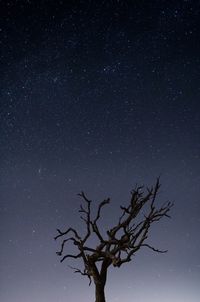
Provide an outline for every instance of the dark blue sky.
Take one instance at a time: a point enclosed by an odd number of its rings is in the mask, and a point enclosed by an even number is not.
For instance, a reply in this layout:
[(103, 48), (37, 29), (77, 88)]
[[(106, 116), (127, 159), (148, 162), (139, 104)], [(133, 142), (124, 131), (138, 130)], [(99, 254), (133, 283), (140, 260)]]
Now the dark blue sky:
[(88, 288), (87, 280), (75, 274), (67, 267), (67, 263), (60, 264), (56, 254), (57, 246), (53, 240), (57, 227), (64, 228), (73, 225), (79, 229), (83, 227), (77, 213), (80, 201), (76, 194), (83, 189), (95, 202), (110, 196), (112, 201), (102, 223), (112, 226), (117, 220), (119, 213), (119, 205), (128, 202), (131, 189), (138, 183), (152, 185), (160, 174), (162, 186), (159, 198), (161, 202), (167, 200), (175, 201), (171, 220), (164, 220), (153, 228), (150, 240), (155, 246), (170, 250), (166, 255), (155, 254), (148, 250), (141, 251), (130, 264), (118, 269), (111, 269), (106, 290), (108, 301), (153, 301), (197, 302), (200, 294), (199, 286), (200, 276), (199, 244), (200, 210), (199, 172), (200, 124), (200, 34), (200, 1), (194, 1), (56, 1), (30, 1), (0, 1), (0, 54), (1, 62), (0, 85), (0, 153), (1, 159), (0, 163), (1, 263), (1, 289), (0, 298), (2, 302), (36, 302), (93, 301), (93, 288)]

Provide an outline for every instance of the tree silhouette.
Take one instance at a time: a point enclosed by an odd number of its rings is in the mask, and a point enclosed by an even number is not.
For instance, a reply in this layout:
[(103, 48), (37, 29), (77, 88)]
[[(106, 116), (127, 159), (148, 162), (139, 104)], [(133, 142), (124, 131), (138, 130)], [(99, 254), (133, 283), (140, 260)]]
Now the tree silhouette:
[[(82, 259), (84, 266), (83, 270), (72, 267), (75, 273), (78, 273), (89, 278), (89, 286), (93, 280), (95, 287), (95, 292), (96, 302), (105, 302), (105, 295), (104, 291), (107, 277), (107, 273), (109, 266), (119, 267), (126, 262), (130, 262), (133, 255), (143, 247), (148, 248), (155, 252), (164, 253), (168, 251), (158, 249), (147, 243), (148, 233), (152, 224), (159, 221), (164, 217), (170, 217), (168, 213), (173, 205), (170, 201), (160, 207), (156, 207), (155, 202), (160, 186), (160, 182), (158, 177), (155, 185), (145, 190), (143, 186), (136, 186), (131, 192), (131, 197), (128, 206), (120, 206), (122, 212), (117, 224), (106, 232), (106, 235), (101, 232), (99, 225), (99, 220), (104, 206), (110, 203), (110, 197), (99, 203), (95, 216), (92, 219), (91, 210), (91, 205), (92, 201), (87, 198), (84, 192), (78, 194), (86, 204), (84, 207), (81, 203), (79, 212), (82, 213), (80, 217), (84, 222), (86, 226), (86, 232), (85, 236), (81, 236), (75, 229), (70, 227), (65, 232), (57, 228), (58, 234), (54, 239), (64, 238), (61, 244), (61, 249), (56, 254), (61, 257), (61, 262), (68, 258)], [(78, 254), (64, 254), (65, 245), (70, 242), (77, 247)], [(97, 244), (92, 247), (88, 244), (88, 240), (94, 235), (97, 240)]]

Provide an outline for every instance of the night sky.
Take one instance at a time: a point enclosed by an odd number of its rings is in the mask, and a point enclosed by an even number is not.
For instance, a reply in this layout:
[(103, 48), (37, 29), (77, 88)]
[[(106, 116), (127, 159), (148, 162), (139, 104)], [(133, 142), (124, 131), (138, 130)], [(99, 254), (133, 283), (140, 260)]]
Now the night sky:
[(140, 250), (131, 263), (109, 270), (106, 294), (108, 302), (126, 301), (151, 302), (198, 302), (200, 294), (200, 242), (199, 238), (200, 222), (200, 113), (200, 1), (129, 0), (85, 1), (46, 1), (18, 0), (12, 1), (0, 1), (0, 172), (0, 235), (1, 239), (0, 265), (1, 269), (0, 284), (0, 301), (5, 302), (83, 302), (94, 301), (94, 287), (88, 287), (88, 279), (73, 273), (68, 264), (80, 265), (71, 261), (60, 263), (56, 253), (60, 245), (53, 239), (56, 234), (56, 228), (66, 229), (73, 226), (84, 233), (84, 222), (78, 219), (80, 199), (77, 195), (83, 189), (89, 198), (94, 199), (93, 208), (104, 198), (111, 197), (111, 203), (104, 212), (102, 227), (115, 225), (120, 213), (119, 204), (128, 204), (131, 189), (138, 183), (150, 186), (155, 183), (156, 177), (160, 175), (162, 185), (157, 203), (169, 200), (175, 202), (170, 219), (164, 219), (153, 227), (149, 240), (155, 247), (168, 250), (167, 254), (157, 254), (147, 249)]

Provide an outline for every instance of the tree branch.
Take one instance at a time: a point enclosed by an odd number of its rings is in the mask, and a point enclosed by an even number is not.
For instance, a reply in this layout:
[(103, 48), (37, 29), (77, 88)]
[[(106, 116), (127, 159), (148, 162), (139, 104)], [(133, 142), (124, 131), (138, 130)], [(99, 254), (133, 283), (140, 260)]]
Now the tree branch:
[(84, 276), (87, 276), (89, 279), (89, 286), (90, 286), (92, 281), (91, 278), (90, 274), (88, 273), (86, 268), (85, 267), (84, 271), (82, 271), (79, 269), (71, 266), (67, 266), (74, 270), (74, 273), (79, 273)]
[(161, 253), (165, 253), (169, 250), (163, 250), (157, 249), (153, 247), (148, 244), (141, 244), (141, 247), (147, 247), (155, 252)]
[(81, 240), (81, 238), (78, 234), (76, 230), (70, 227), (67, 231), (63, 232), (59, 230), (61, 229), (57, 229), (57, 230), (59, 234), (60, 235), (58, 235), (55, 237), (53, 238), (56, 240), (60, 237), (61, 237), (68, 234), (70, 231), (74, 233), (75, 237), (79, 240)]

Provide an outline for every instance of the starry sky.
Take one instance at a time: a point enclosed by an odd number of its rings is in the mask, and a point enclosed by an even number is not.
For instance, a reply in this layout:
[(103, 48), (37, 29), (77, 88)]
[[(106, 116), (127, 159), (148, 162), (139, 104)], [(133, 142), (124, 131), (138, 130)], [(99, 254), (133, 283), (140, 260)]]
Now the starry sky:
[(150, 186), (160, 174), (162, 185), (157, 202), (174, 201), (175, 205), (171, 212), (172, 219), (165, 219), (153, 228), (149, 240), (155, 247), (169, 250), (167, 254), (156, 254), (149, 250), (141, 250), (130, 264), (110, 270), (106, 290), (107, 301), (150, 301), (197, 302), (200, 295), (200, 261), (199, 257), (200, 199), (199, 179), (200, 158), (200, 102), (200, 2), (195, 0), (171, 1), (160, 0), (148, 1), (141, 0), (73, 1), (26, 0), (12, 1), (0, 1), (0, 141), (0, 232), (1, 242), (0, 263), (1, 269), (0, 284), (0, 301), (5, 302), (35, 302), (94, 301), (94, 287), (88, 287), (88, 280), (70, 270), (65, 262), (61, 264), (56, 254), (59, 244), (53, 240), (57, 228), (65, 229), (72, 225), (83, 232), (83, 222), (77, 218), (80, 199), (77, 195), (83, 189), (93, 201), (93, 208), (104, 198), (111, 197), (111, 202), (102, 218), (102, 227), (115, 225), (120, 212), (119, 205), (128, 203), (131, 189), (138, 183)]

